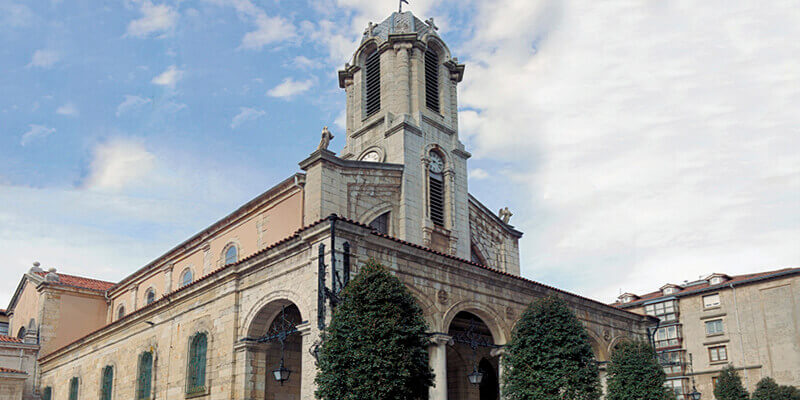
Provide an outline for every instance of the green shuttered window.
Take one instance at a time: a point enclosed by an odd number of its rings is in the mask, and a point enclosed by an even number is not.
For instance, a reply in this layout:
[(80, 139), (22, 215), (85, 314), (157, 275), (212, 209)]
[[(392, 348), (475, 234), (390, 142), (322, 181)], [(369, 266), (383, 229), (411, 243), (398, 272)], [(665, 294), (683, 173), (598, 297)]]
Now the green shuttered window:
[(70, 381), (69, 392), (69, 400), (78, 400), (79, 379), (77, 377), (73, 377)]
[(41, 399), (44, 400), (52, 400), (52, 388), (50, 387), (45, 387), (42, 392), (42, 396)]
[(139, 362), (137, 383), (136, 398), (138, 400), (149, 399), (151, 396), (152, 374), (153, 364), (153, 353), (150, 351), (142, 353), (139, 357)]
[(111, 400), (112, 398), (113, 372), (114, 373), (112, 366), (106, 366), (103, 370), (102, 379), (101, 396), (101, 400)]
[(206, 386), (207, 340), (206, 333), (198, 333), (191, 338), (189, 352), (189, 359), (187, 383), (187, 394), (192, 394), (205, 392)]

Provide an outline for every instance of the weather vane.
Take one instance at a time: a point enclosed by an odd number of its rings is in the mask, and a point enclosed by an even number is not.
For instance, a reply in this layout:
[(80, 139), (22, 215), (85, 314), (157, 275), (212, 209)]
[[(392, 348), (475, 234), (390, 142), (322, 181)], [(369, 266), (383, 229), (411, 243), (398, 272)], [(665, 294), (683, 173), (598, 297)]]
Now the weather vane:
[(403, 3), (408, 4), (410, 3), (406, 0), (399, 0), (399, 13), (402, 13), (402, 5)]

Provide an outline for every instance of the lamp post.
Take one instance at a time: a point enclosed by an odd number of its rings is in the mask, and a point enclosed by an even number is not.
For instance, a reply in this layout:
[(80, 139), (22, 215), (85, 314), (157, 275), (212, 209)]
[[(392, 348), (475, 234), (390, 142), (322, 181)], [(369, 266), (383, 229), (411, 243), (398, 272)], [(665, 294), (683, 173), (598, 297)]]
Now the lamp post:
[(688, 395), (690, 399), (695, 400), (700, 400), (701, 396), (701, 393), (697, 391), (695, 384), (695, 379), (693, 369), (693, 360), (691, 352), (689, 355), (689, 364), (691, 372), (692, 380), (692, 390)]

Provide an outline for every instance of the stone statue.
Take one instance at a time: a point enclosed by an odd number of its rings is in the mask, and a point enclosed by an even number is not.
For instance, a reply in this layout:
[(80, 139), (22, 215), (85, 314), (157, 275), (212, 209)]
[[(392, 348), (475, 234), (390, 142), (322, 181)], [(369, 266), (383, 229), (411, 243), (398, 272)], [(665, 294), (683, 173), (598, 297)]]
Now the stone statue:
[(369, 37), (373, 36), (373, 31), (375, 26), (371, 20), (368, 24), (368, 27), (365, 29), (364, 34), (364, 35)]
[(429, 26), (429, 27), (435, 31), (439, 30), (438, 26), (435, 25), (433, 16), (424, 22)]
[(509, 207), (505, 207), (500, 209), (498, 214), (502, 221), (506, 224), (508, 224), (510, 220), (511, 216), (513, 216), (513, 215), (508, 208)]
[(320, 145), (319, 143), (318, 150), (327, 150), (328, 146), (329, 146), (330, 142), (334, 137), (329, 130), (327, 126), (325, 126), (322, 131)]

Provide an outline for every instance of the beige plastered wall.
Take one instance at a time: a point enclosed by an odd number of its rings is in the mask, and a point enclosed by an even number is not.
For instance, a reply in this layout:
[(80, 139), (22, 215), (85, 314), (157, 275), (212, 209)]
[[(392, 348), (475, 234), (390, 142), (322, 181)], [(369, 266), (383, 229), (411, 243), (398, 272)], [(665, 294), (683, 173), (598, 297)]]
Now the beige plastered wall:
[(36, 320), (37, 328), (40, 321), (38, 321), (39, 301), (39, 294), (34, 286), (30, 281), (26, 281), (23, 289), (14, 308), (13, 313), (9, 322), (9, 335), (15, 337), (22, 326), (28, 329), (29, 320), (33, 319)]
[(55, 333), (43, 346), (41, 350), (42, 355), (46, 354), (67, 344), (105, 325), (106, 321), (107, 306), (106, 299), (101, 295), (86, 295), (79, 293), (72, 293), (61, 292), (58, 314), (59, 316), (57, 324), (54, 328)]

